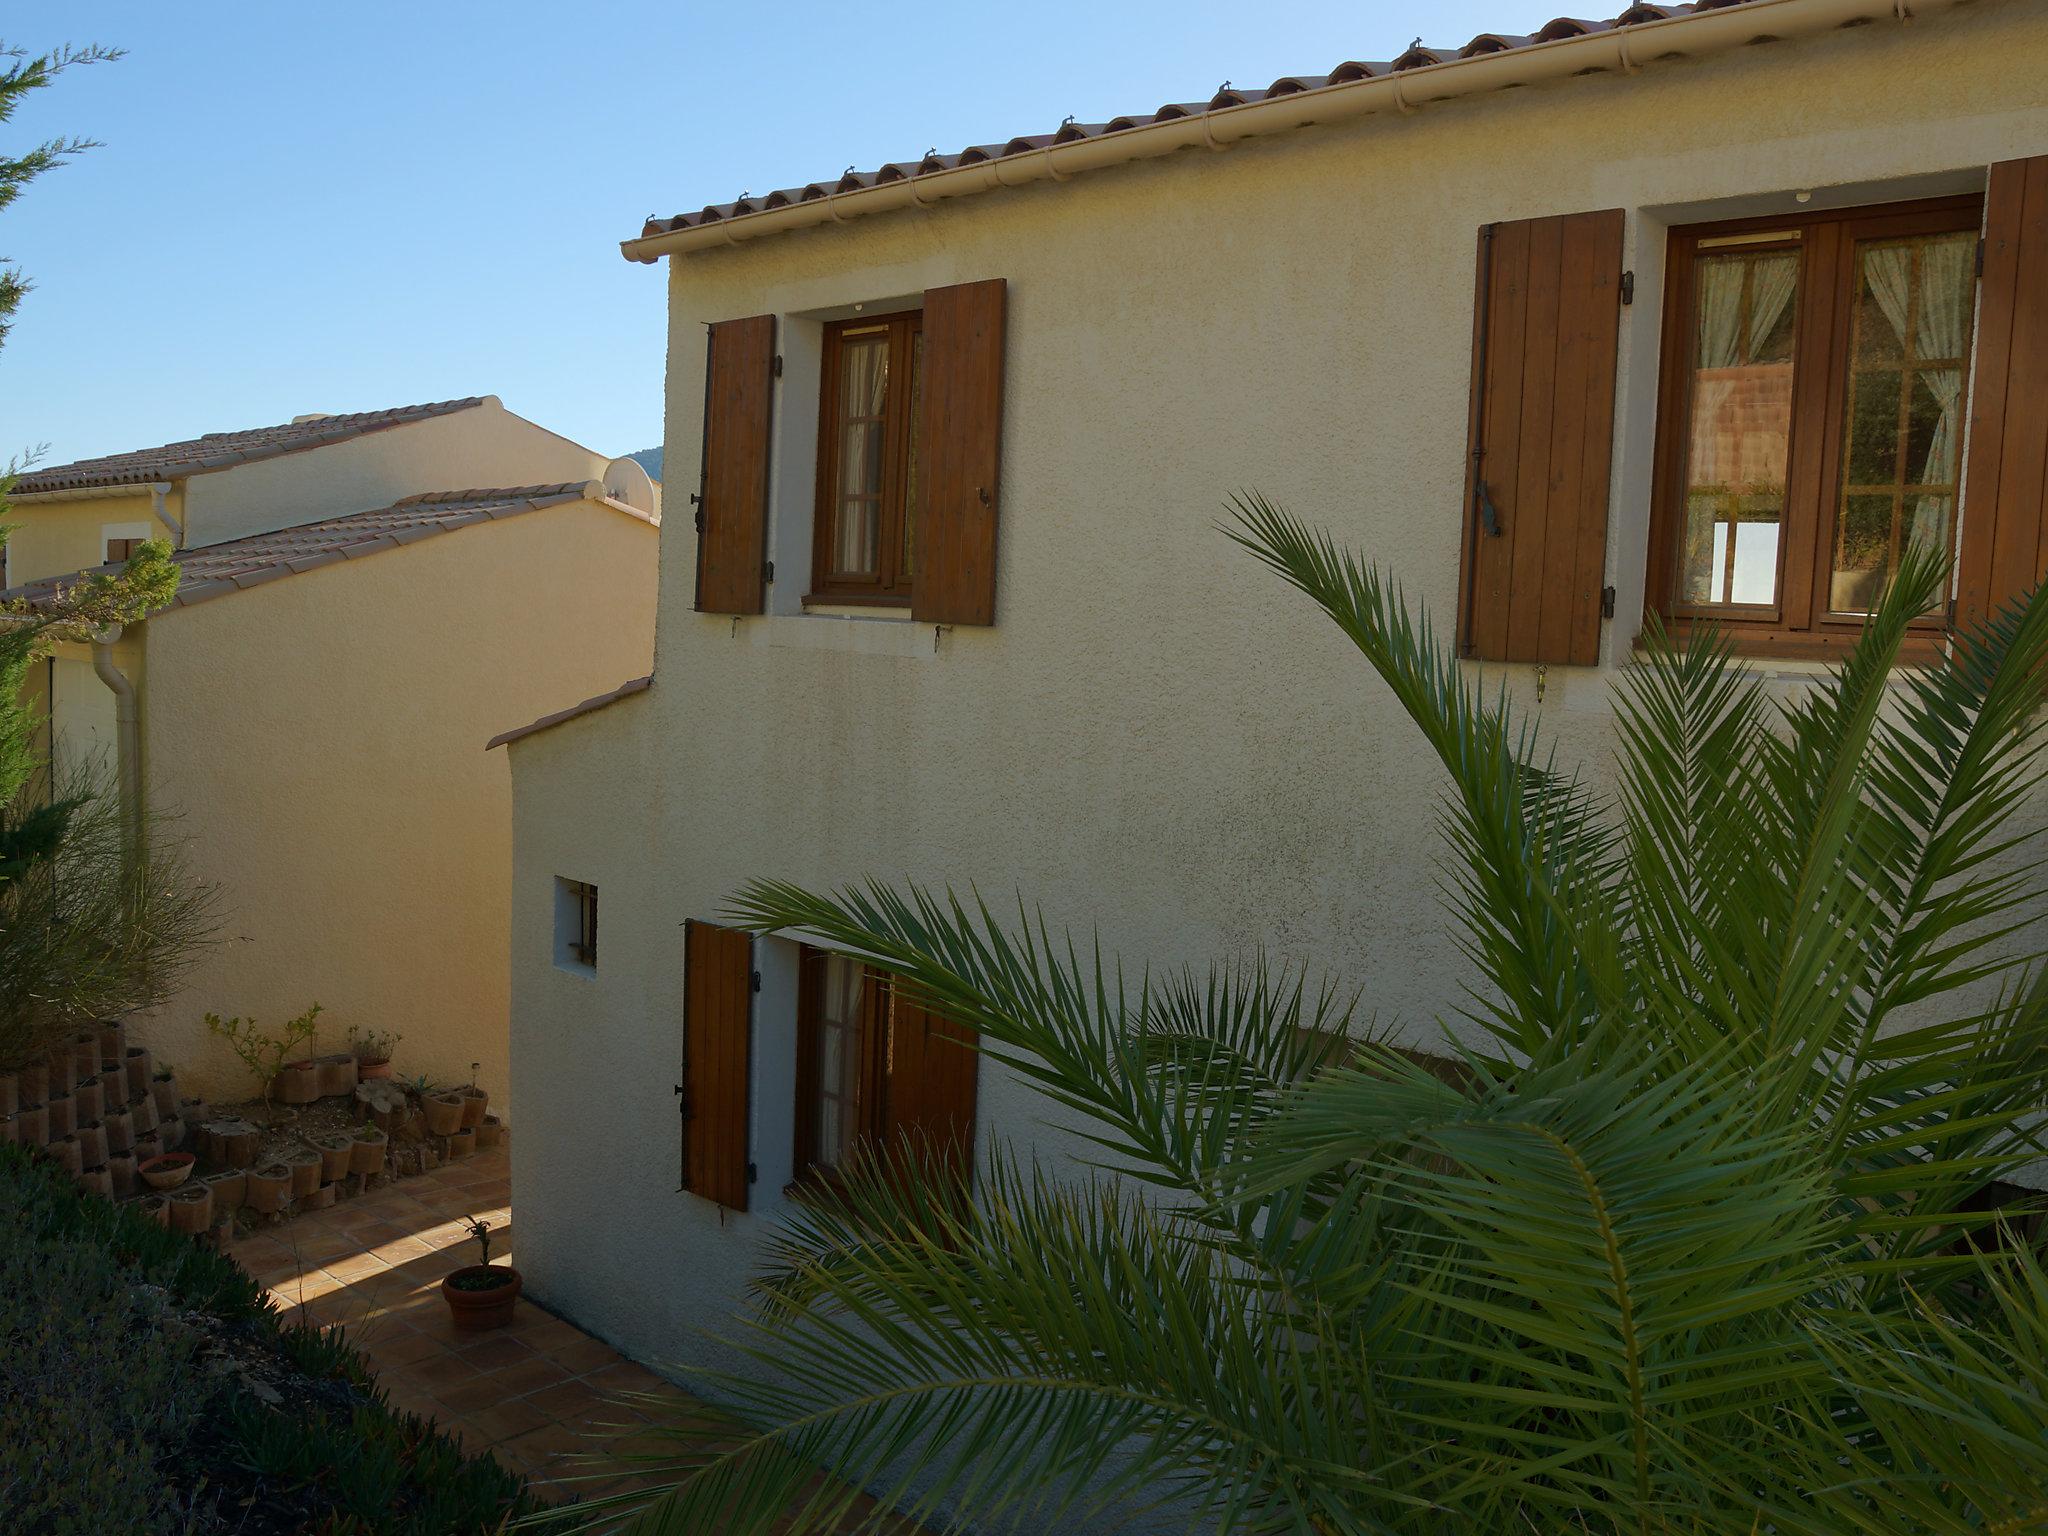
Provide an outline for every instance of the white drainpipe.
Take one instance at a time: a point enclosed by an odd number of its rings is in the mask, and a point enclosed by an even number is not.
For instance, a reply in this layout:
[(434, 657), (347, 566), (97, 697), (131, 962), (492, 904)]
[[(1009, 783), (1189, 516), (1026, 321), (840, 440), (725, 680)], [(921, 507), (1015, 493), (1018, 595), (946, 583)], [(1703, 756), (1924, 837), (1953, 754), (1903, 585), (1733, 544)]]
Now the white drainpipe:
[(170, 482), (155, 482), (148, 486), (152, 499), (152, 511), (157, 520), (163, 524), (172, 536), (173, 549), (185, 549), (186, 535), (182, 525), (170, 517), (167, 508), (167, 496), (172, 487)]
[(95, 673), (114, 695), (117, 738), (117, 758), (124, 838), (131, 857), (139, 851), (141, 819), (141, 790), (138, 717), (135, 685), (114, 663), (113, 646), (123, 637), (123, 626), (115, 625), (94, 632), (90, 646)]

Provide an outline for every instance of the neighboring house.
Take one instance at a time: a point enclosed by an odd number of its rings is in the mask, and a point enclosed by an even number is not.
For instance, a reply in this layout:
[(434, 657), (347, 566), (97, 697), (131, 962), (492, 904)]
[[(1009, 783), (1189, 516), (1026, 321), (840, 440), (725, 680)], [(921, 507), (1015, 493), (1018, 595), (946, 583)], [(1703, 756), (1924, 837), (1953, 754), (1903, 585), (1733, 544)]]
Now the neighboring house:
[[(913, 1020), (852, 960), (717, 928), (726, 897), (754, 876), (833, 887), (871, 875), (975, 887), (1002, 910), (1012, 894), (1136, 964), (1199, 965), (1267, 945), (1411, 1032), (1457, 1011), (1470, 976), (1442, 904), (1441, 767), (1335, 627), (1221, 535), (1226, 497), (1256, 487), (1388, 569), (1597, 781), (1613, 751), (1609, 692), (1649, 613), (1723, 619), (1784, 689), (1849, 642), (1887, 560), (1911, 537), (1954, 543), (1964, 617), (2040, 577), (2048, 406), (2048, 11), (2034, 1), (1800, 0), (1752, 0), (1552, 24), (1534, 37), (1497, 37), (900, 165), (650, 223), (625, 254), (669, 265), (666, 457), (702, 496), (700, 530), (667, 541), (654, 676), (514, 739), (513, 1033), (522, 1268), (534, 1293), (649, 1360), (741, 1365), (705, 1339), (763, 1258), (792, 1177), (864, 1131), (947, 1116), (1053, 1157), (1073, 1146), (1037, 1099), (993, 1065), (936, 1079)], [(594, 965), (573, 953), (587, 887), (604, 914)], [(670, 1082), (690, 1087), (681, 1139)]]
[[(204, 1030), (205, 1013), (251, 1016), (271, 1028), (320, 1001), (323, 1048), (341, 1048), (349, 1026), (401, 1030), (400, 1068), (457, 1083), (478, 1072), (501, 1106), (509, 1103), (506, 1043), (510, 853), (508, 772), (481, 742), (502, 720), (562, 706), (650, 662), (660, 508), (645, 472), (563, 439), (483, 398), (356, 415), (319, 417), (35, 471), (14, 491), (10, 598), (32, 600), (152, 535), (172, 542), (182, 578), (174, 605), (98, 645), (64, 643), (32, 679), (49, 708), (54, 776), (129, 770), (152, 808), (174, 813), (198, 873), (222, 886), (222, 938), (172, 1005), (132, 1026), (196, 1093), (239, 1098), (252, 1088), (225, 1045)], [(122, 731), (116, 689), (133, 689), (133, 730)]]

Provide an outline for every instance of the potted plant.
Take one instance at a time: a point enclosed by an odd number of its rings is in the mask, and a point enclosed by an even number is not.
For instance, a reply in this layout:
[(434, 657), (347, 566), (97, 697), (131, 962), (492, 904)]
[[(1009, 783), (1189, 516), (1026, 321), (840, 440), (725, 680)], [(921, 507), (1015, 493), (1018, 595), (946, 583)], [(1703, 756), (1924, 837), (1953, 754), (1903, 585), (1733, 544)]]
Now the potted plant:
[(257, 1028), (255, 1020), (208, 1013), (203, 1017), (208, 1032), (222, 1039), (261, 1087), (267, 1120), (272, 1119), (271, 1107), (280, 1090), (287, 1105), (308, 1104), (318, 1097), (318, 1073), (312, 1059), (288, 1061), (294, 1050), (317, 1035), (317, 1018), (324, 1009), (316, 1001), (304, 1014), (286, 1021), (277, 1036), (270, 1035)]
[(191, 1173), (195, 1164), (194, 1154), (186, 1152), (171, 1152), (154, 1156), (139, 1164), (137, 1171), (150, 1188), (161, 1192), (173, 1189), (184, 1183)]
[(348, 1031), (348, 1046), (355, 1057), (360, 1081), (387, 1078), (392, 1075), (391, 1060), (402, 1035), (396, 1031), (370, 1030), (359, 1031), (354, 1025)]
[(464, 1225), (480, 1246), (481, 1263), (456, 1269), (443, 1280), (442, 1293), (448, 1306), (453, 1326), (463, 1330), (483, 1330), (508, 1324), (524, 1282), (518, 1271), (510, 1265), (495, 1266), (490, 1263), (490, 1223), (472, 1216)]

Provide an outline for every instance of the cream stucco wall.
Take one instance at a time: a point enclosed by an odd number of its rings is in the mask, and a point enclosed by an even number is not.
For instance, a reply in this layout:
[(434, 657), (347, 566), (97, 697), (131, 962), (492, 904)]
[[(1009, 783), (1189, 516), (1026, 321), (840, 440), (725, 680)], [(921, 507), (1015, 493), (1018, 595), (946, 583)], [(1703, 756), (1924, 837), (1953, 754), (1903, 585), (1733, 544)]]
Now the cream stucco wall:
[(457, 1083), (480, 1061), (480, 1081), (506, 1106), (510, 789), (504, 753), (483, 750), (496, 731), (576, 702), (648, 669), (653, 625), (657, 529), (612, 507), (580, 501), (471, 527), (154, 617), (147, 622), (143, 728), (153, 803), (181, 810), (197, 871), (223, 886), (223, 939), (173, 1004), (134, 1029), (198, 1091), (216, 1098), (248, 1091), (230, 1054), (202, 1028), (208, 1010), (276, 1023), (320, 1001), (324, 1044), (339, 1049), (349, 1024), (402, 1030), (398, 1069)]
[(603, 479), (609, 459), (506, 410), (495, 397), (486, 397), (479, 406), (369, 433), (337, 443), (193, 477), (185, 482), (188, 544), (213, 543), (342, 514), (378, 508), (420, 492)]
[[(1663, 233), (1670, 221), (1793, 207), (1981, 188), (1990, 161), (2048, 151), (2048, 14), (2026, 0), (1986, 0), (1946, 14), (1312, 130), (671, 261), (667, 457), (673, 484), (698, 478), (705, 321), (773, 311), (782, 321), (771, 549), (780, 572), (807, 570), (819, 323), (861, 301), (873, 312), (936, 285), (1001, 275), (1010, 291), (996, 626), (939, 633), (900, 621), (803, 616), (800, 578), (777, 581), (767, 618), (734, 620), (691, 613), (695, 545), (685, 524), (664, 548), (656, 686), (646, 695), (515, 745), (514, 1070), (522, 1089), (520, 1262), (534, 1293), (649, 1360), (706, 1362), (721, 1355), (700, 1331), (740, 1299), (789, 1170), (790, 951), (765, 945), (755, 1061), (755, 1211), (734, 1217), (675, 1191), (683, 920), (716, 917), (722, 898), (753, 875), (830, 885), (873, 873), (1016, 892), (1133, 960), (1175, 966), (1266, 951), (1361, 992), (1364, 1010), (1421, 1036), (1456, 1003), (1466, 972), (1446, 929), (1434, 816), (1442, 775), (1355, 652), (1216, 531), (1230, 492), (1259, 488), (1401, 575), (1413, 597), (1449, 614), (1457, 573), (1476, 232), (1486, 221), (1621, 206), (1637, 300), (1624, 316), (1608, 571), (1624, 619), (1606, 626), (1602, 669), (1549, 668), (1538, 714), (1566, 760), (1601, 763), (1610, 746), (1608, 690), (1641, 608)], [(567, 873), (599, 883), (606, 926), (599, 974), (569, 984), (549, 962), (549, 882)], [(982, 1126), (1030, 1149), (1054, 1149), (1042, 1105), (982, 1066)], [(1537, 708), (1533, 668), (1505, 676), (1523, 704)]]
[[(151, 494), (147, 491), (75, 497), (35, 496), (15, 500), (5, 516), (14, 529), (7, 539), (7, 583), (22, 584), (52, 576), (69, 575), (103, 563), (105, 537), (109, 528), (146, 529), (146, 536), (168, 539), (171, 533), (154, 514)], [(166, 497), (166, 509), (174, 521), (180, 514), (183, 494), (174, 488)]]

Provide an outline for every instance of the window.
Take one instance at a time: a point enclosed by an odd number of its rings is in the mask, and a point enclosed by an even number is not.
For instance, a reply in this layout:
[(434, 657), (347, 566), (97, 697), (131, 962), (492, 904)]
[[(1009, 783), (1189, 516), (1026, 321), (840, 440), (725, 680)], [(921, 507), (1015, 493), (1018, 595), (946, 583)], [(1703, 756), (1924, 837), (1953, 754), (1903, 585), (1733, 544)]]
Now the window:
[(971, 1164), (978, 1055), (963, 1043), (968, 1035), (908, 995), (891, 975), (846, 956), (805, 946), (800, 957), (794, 1168), (798, 1177), (841, 1170), (858, 1147), (889, 1144), (901, 1136), (916, 1136), (954, 1162), (964, 1176)]
[(922, 314), (910, 313), (880, 319), (839, 322), (826, 328), (823, 355), (818, 486), (811, 598), (825, 601), (902, 604), (911, 602), (916, 564), (917, 422), (923, 355)]
[(144, 541), (140, 539), (121, 538), (107, 540), (105, 547), (105, 559), (107, 563), (123, 563), (130, 559)]
[[(1822, 655), (1852, 644), (1907, 548), (1924, 545), (1954, 552), (1982, 201), (1975, 197), (1684, 229), (1673, 232), (1666, 305), (1650, 579), (1650, 601), (1678, 627), (1695, 618), (1721, 622), (1744, 648)], [(1920, 628), (1939, 632), (1946, 612), (1930, 612)]]
[(151, 524), (143, 523), (111, 523), (102, 525), (102, 563), (122, 563), (129, 559), (152, 534)]
[(594, 971), (597, 963), (598, 921), (598, 892), (595, 884), (558, 877), (556, 884), (555, 925), (555, 961), (560, 968), (589, 972)]

